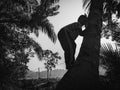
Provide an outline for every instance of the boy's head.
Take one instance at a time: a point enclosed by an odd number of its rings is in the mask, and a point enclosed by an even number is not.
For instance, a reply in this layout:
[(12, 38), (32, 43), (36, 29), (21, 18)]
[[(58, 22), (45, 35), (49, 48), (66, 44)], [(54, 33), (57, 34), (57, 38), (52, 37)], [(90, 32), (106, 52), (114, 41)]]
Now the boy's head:
[(88, 19), (86, 15), (81, 15), (80, 17), (79, 15), (78, 22), (79, 22), (83, 25), (86, 25), (88, 21)]

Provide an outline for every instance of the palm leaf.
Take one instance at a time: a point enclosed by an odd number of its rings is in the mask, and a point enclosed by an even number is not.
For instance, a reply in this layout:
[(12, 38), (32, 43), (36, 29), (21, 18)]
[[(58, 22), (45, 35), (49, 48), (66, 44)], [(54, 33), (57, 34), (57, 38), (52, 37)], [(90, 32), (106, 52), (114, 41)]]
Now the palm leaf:
[(39, 59), (40, 61), (42, 58), (42, 53), (43, 51), (40, 45), (31, 38), (32, 46), (34, 50), (37, 55), (37, 56)]
[(89, 8), (91, 4), (91, 0), (83, 0), (83, 8), (88, 9), (89, 9)]
[(110, 69), (112, 68), (113, 69), (117, 69), (119, 67), (120, 69), (120, 52), (119, 47), (118, 49), (116, 44), (114, 48), (110, 43), (106, 43), (108, 44), (103, 44), (102, 47), (101, 52), (103, 55), (107, 65), (108, 65)]
[(102, 44), (101, 50), (102, 54), (103, 54), (107, 57), (111, 56), (115, 51), (113, 47), (110, 43), (106, 43), (108, 44)]
[(56, 38), (57, 38), (56, 34), (55, 34), (53, 25), (50, 23), (48, 19), (44, 20), (41, 24), (42, 30), (41, 28), (42, 32), (43, 32), (47, 34), (50, 39), (54, 42), (56, 42)]

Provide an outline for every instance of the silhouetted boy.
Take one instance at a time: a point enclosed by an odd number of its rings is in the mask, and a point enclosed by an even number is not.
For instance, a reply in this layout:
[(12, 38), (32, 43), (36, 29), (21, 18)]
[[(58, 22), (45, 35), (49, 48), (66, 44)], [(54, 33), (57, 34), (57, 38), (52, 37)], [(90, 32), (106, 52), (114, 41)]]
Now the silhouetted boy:
[(75, 39), (79, 36), (77, 35), (79, 35), (83, 36), (84, 34), (82, 30), (82, 26), (87, 24), (87, 17), (85, 15), (81, 15), (78, 19), (78, 22), (75, 22), (64, 27), (60, 30), (58, 34), (58, 38), (64, 51), (64, 55), (65, 59), (66, 69), (70, 69), (73, 65), (75, 61), (75, 56), (74, 58), (76, 47)]

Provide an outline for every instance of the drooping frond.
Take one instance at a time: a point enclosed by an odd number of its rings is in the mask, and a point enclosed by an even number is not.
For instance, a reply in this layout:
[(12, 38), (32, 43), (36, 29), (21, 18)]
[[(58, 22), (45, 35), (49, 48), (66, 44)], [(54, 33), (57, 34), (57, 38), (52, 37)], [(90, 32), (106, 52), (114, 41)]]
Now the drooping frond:
[[(52, 41), (55, 42), (56, 38), (54, 34), (56, 33), (53, 33), (53, 27), (51, 23), (49, 22), (46, 21), (48, 21), (48, 17), (50, 16), (54, 16), (58, 14), (59, 13), (58, 10), (60, 6), (56, 4), (60, 1), (58, 0), (1, 0), (0, 3), (0, 23), (8, 23), (12, 25), (17, 25), (15, 26), (21, 29), (26, 30), (30, 32), (35, 33), (36, 37), (37, 36), (39, 35), (39, 31), (42, 29), (39, 29), (44, 27), (44, 29), (45, 30), (49, 29), (48, 32), (49, 38), (51, 38)], [(43, 26), (41, 25), (46, 25), (44, 24), (48, 25), (46, 26), (48, 28), (45, 28), (45, 26)], [(50, 27), (52, 29), (50, 30)], [(44, 23), (45, 21), (45, 24), (42, 23)], [(52, 32), (49, 32), (51, 31), (52, 31)], [(51, 33), (52, 35), (50, 35)], [(53, 36), (55, 37), (52, 37)]]
[(34, 50), (37, 55), (37, 56), (39, 59), (40, 61), (42, 58), (42, 53), (43, 51), (41, 47), (38, 43), (33, 40), (32, 41), (33, 45), (32, 46)]
[(42, 28), (42, 32), (46, 33), (50, 39), (54, 42), (56, 42), (56, 39), (57, 37), (54, 31), (54, 28), (52, 24), (50, 24), (48, 19), (44, 20), (41, 24)]
[(91, 0), (83, 0), (83, 8), (88, 9), (89, 9), (91, 2)]

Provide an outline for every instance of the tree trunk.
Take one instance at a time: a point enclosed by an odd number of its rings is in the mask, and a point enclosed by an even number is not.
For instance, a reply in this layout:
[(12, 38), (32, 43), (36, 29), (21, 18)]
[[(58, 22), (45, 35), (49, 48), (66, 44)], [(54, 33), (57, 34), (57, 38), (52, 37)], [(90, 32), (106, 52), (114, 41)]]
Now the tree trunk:
[(102, 0), (91, 0), (92, 4), (91, 2), (90, 12), (88, 18), (88, 25), (85, 32), (85, 36), (84, 36), (80, 51), (76, 61), (76, 63), (79, 63), (81, 61), (86, 61), (90, 63), (96, 68), (93, 69), (96, 69), (98, 71), (99, 60), (100, 46), (101, 30), (102, 24), (102, 10), (103, 12), (102, 8), (103, 2)]
[(81, 49), (78, 56), (76, 60), (76, 62), (73, 68), (69, 70), (68, 71), (63, 77), (59, 83), (58, 84), (56, 90), (86, 90), (84, 89), (98, 90), (99, 88), (99, 74), (98, 70), (99, 62), (100, 43), (100, 37), (102, 22), (102, 9), (103, 1), (101, 0), (91, 0), (92, 4), (91, 2), (90, 12), (88, 18), (89, 19), (87, 28), (86, 29), (85, 35), (83, 39), (83, 43), (82, 44)]
[(47, 69), (47, 81), (49, 81), (49, 69)]

